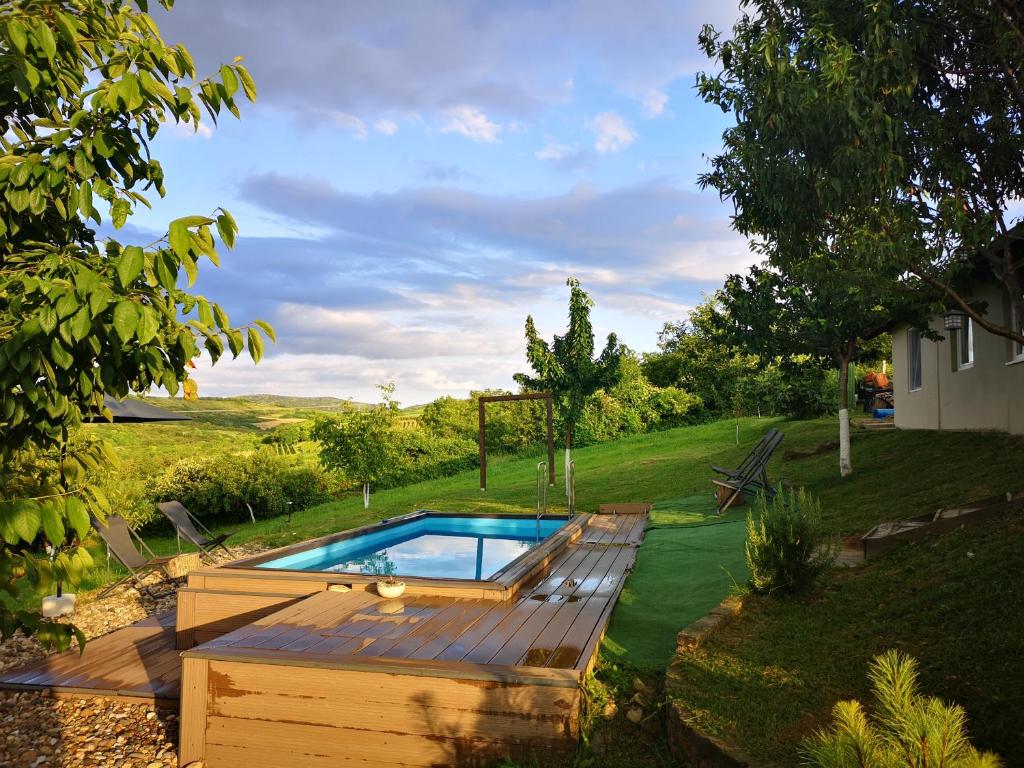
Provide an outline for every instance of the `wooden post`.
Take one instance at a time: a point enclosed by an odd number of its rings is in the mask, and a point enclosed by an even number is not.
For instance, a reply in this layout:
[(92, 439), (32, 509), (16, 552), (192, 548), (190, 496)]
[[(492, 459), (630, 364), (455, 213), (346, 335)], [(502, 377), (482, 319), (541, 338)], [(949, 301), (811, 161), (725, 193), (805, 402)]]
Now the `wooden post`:
[(551, 393), (528, 393), (516, 395), (481, 396), (478, 401), (478, 429), (480, 480), (480, 491), (486, 491), (486, 467), (485, 404), (491, 402), (505, 402), (529, 400), (544, 400), (546, 404), (547, 446), (549, 485), (553, 486), (555, 482), (553, 426), (553, 402)]

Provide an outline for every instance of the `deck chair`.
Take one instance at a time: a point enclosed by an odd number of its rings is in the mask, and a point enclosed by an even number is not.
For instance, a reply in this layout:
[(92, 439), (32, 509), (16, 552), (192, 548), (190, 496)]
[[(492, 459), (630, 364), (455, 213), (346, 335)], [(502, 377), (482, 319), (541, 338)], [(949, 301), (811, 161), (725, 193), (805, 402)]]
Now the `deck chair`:
[(763, 494), (769, 498), (774, 497), (775, 489), (768, 479), (766, 468), (771, 457), (783, 440), (784, 434), (773, 427), (762, 439), (734, 471), (712, 466), (713, 471), (726, 476), (724, 480), (713, 480), (714, 484), (726, 492), (719, 494), (718, 514), (722, 514), (743, 495)]
[(208, 529), (178, 501), (170, 501), (157, 503), (158, 510), (171, 522), (175, 529), (179, 548), (182, 538), (200, 549), (201, 553), (209, 558), (214, 560), (214, 551), (220, 547), (229, 557), (233, 557), (233, 553), (226, 546), (224, 542), (233, 534), (229, 533), (215, 535)]
[(124, 583), (131, 582), (135, 588), (151, 597), (158, 597), (159, 593), (143, 582), (143, 578), (154, 571), (160, 571), (163, 575), (162, 583), (167, 583), (173, 590), (175, 581), (166, 570), (167, 563), (172, 560), (173, 556), (156, 556), (145, 542), (128, 525), (124, 518), (116, 515), (110, 515), (102, 522), (93, 517), (93, 525), (105, 544), (110, 555), (130, 572), (127, 576), (115, 583), (108, 586), (100, 594), (100, 598), (105, 596)]
[(766, 433), (755, 447), (750, 451), (737, 468), (729, 469), (711, 465), (713, 471), (731, 478), (745, 475), (751, 466), (756, 464), (761, 455), (767, 450), (772, 451), (778, 444), (776, 440), (781, 441), (779, 430), (773, 427)]

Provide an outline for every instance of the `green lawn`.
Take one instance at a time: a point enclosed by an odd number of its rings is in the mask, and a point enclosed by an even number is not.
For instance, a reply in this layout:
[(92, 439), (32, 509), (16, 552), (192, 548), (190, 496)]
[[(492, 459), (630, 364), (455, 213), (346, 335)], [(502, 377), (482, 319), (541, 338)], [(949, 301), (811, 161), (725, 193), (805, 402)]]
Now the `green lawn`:
[[(737, 741), (756, 756), (790, 764), (801, 736), (824, 723), (836, 698), (866, 694), (866, 663), (873, 653), (897, 645), (921, 659), (926, 691), (955, 699), (967, 706), (979, 743), (1024, 762), (1024, 687), (1018, 642), (1024, 631), (1020, 608), (1024, 559), (1019, 549), (1021, 521), (1013, 519), (903, 548), (863, 568), (829, 575), (812, 595), (793, 601), (754, 600), (748, 613), (687, 664), (687, 703), (707, 729)], [(745, 576), (742, 553), (744, 508), (714, 519), (709, 464), (736, 464), (770, 425), (780, 426), (786, 436), (783, 449), (811, 449), (835, 436), (834, 422), (743, 419), (737, 446), (733, 420), (639, 436), (576, 450), (578, 507), (585, 512), (609, 501), (657, 501), (649, 531), (612, 621), (599, 672), (616, 681), (612, 688), (628, 688), (635, 669), (652, 681), (672, 650), (676, 632), (711, 607)], [(769, 465), (770, 476), (810, 488), (821, 500), (825, 524), (836, 533), (860, 533), (879, 521), (905, 517), (1023, 486), (1024, 440), (1006, 435), (891, 431), (856, 434), (853, 446), (854, 476), (840, 479), (835, 452), (785, 461), (780, 450)], [(282, 518), (219, 528), (235, 530), (234, 542), (282, 545), (422, 508), (454, 511), (533, 512), (536, 458), (499, 457), (490, 463), (488, 492), (481, 493), (476, 472), (375, 493), (368, 511), (356, 496), (296, 513), (291, 523)], [(668, 759), (658, 739), (645, 741), (643, 765), (660, 765)], [(146, 537), (158, 553), (175, 551), (174, 536), (156, 533)], [(553, 512), (565, 511), (560, 475), (550, 499)], [(116, 575), (116, 568), (98, 568), (87, 586), (97, 586)], [(630, 765), (631, 752), (622, 750), (616, 764)], [(594, 734), (608, 729), (598, 722)]]
[(850, 698), (870, 701), (866, 671), (870, 658), (888, 648), (902, 649), (920, 660), (923, 691), (964, 705), (976, 745), (998, 752), (1007, 765), (1024, 765), (1024, 663), (1021, 658), (1024, 617), (1020, 607), (1024, 592), (1024, 515), (1017, 513), (976, 527), (916, 541), (858, 568), (835, 573), (805, 598), (786, 600), (757, 599), (746, 603), (743, 616), (697, 652), (681, 658), (685, 692), (680, 701), (694, 713), (701, 728), (742, 746), (751, 756), (790, 766), (797, 761), (799, 740), (827, 722), (835, 701)]

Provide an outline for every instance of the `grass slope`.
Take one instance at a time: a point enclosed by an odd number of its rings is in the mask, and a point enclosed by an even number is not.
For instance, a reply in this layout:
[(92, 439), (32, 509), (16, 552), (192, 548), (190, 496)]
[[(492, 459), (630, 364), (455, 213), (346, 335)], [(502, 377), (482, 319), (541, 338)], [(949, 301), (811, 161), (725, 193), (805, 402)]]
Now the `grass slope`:
[(1024, 591), (1024, 551), (1021, 547), (1024, 517), (1018, 512), (977, 527), (915, 541), (861, 567), (833, 573), (815, 592), (801, 599), (748, 601), (743, 616), (695, 653), (680, 658), (686, 694), (680, 699), (702, 729), (743, 746), (752, 756), (789, 766), (797, 761), (800, 740), (829, 721), (831, 707), (838, 700), (853, 698), (871, 702), (866, 674), (869, 659), (888, 648), (900, 648), (920, 661), (922, 691), (964, 705), (975, 745), (998, 752), (1007, 765), (1024, 765), (1024, 666), (1020, 654), (1024, 620), (1020, 607)]

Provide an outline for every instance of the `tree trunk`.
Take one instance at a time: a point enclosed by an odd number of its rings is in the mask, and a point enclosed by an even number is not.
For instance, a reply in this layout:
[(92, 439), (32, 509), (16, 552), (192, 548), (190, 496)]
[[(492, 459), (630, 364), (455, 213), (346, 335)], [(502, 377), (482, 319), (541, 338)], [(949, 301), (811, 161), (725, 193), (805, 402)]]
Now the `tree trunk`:
[(572, 459), (571, 454), (573, 446), (573, 425), (571, 421), (567, 421), (566, 426), (565, 470), (565, 490), (567, 500), (570, 496), (571, 492), (571, 484), (572, 480), (570, 467)]
[(850, 455), (850, 440), (849, 399), (849, 366), (852, 354), (839, 355), (838, 405), (839, 427), (839, 461), (841, 476), (845, 477), (850, 475), (853, 471)]
[(364, 509), (369, 509), (370, 503), (370, 482), (363, 482), (363, 493)]

